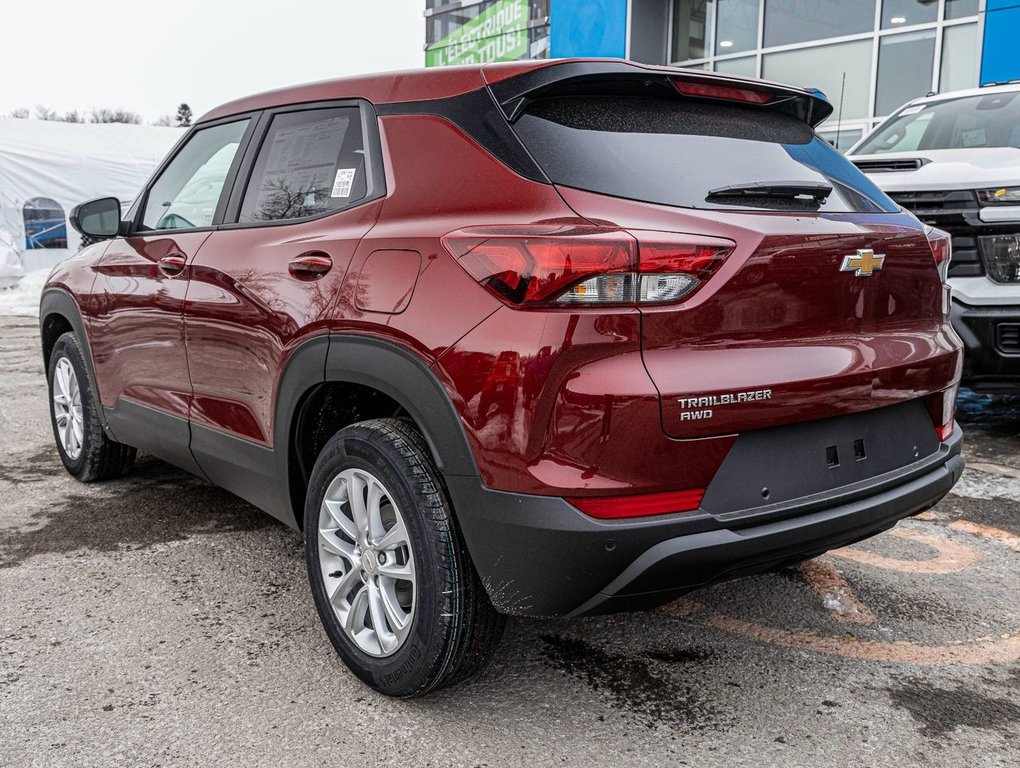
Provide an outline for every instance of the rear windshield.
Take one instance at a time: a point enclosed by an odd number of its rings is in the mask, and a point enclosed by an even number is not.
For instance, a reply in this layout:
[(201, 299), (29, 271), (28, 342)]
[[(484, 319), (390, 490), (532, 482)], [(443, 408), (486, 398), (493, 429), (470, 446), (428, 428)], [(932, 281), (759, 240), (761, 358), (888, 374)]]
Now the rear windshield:
[(886, 152), (908, 152), (944, 149), (1020, 147), (1020, 99), (1017, 92), (984, 94), (907, 107), (884, 124), (857, 149), (854, 154), (874, 154)]
[[(571, 96), (537, 100), (515, 124), (515, 129), (551, 181), (558, 184), (624, 198), (681, 207), (846, 212), (896, 212), (900, 210), (875, 185), (802, 121), (790, 116), (737, 105), (623, 96)], [(772, 195), (721, 196), (709, 194), (726, 187), (741, 187), (762, 183), (783, 183), (809, 186), (827, 185), (833, 189), (823, 203), (816, 197)]]

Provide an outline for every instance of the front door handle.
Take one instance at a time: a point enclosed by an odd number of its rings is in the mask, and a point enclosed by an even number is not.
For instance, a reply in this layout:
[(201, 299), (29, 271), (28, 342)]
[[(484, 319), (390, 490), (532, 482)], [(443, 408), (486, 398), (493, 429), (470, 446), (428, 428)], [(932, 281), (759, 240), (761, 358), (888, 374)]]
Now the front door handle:
[(320, 251), (309, 251), (296, 257), (289, 262), (288, 271), (295, 279), (306, 281), (317, 280), (329, 272), (333, 265), (332, 259), (327, 253)]
[(172, 253), (164, 256), (157, 262), (158, 270), (168, 277), (175, 277), (179, 275), (184, 271), (186, 264), (186, 260), (185, 256), (179, 253)]

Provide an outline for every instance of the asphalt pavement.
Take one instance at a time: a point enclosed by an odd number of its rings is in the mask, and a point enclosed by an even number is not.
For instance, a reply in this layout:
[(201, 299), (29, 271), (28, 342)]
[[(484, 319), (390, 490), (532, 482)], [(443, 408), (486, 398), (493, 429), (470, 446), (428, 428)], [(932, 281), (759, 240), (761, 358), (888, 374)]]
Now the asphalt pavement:
[(128, 478), (85, 486), (66, 476), (53, 449), (36, 325), (31, 318), (1, 318), (0, 340), (0, 766), (214, 765), (271, 766), (863, 766), (1016, 767), (1020, 760), (1020, 400), (965, 394), (960, 403), (968, 468), (956, 491), (920, 519), (907, 520), (882, 536), (786, 570), (716, 586), (653, 612), (573, 620), (513, 620), (489, 668), (467, 684), (415, 702), (388, 700), (363, 687), (336, 658), (316, 617), (304, 571), (300, 536), (238, 499), (152, 458), (142, 458)]

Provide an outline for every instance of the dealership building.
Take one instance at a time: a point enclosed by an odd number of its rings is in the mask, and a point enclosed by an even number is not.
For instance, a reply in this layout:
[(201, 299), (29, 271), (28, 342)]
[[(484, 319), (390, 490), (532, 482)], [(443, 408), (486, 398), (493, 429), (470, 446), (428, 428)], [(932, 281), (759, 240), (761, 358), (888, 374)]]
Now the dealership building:
[(834, 116), (819, 129), (828, 138), (845, 148), (907, 100), (927, 94), (1020, 78), (1020, 56), (1015, 55), (1020, 29), (1020, 0), (426, 0), (426, 65), (435, 66), (535, 58), (605, 56), (729, 73), (819, 88), (835, 106)]

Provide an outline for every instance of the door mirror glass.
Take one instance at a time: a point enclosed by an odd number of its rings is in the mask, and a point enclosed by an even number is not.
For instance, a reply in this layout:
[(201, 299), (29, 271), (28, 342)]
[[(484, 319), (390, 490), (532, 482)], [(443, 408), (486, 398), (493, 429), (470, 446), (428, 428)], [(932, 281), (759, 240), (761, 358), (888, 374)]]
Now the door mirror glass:
[(121, 209), (119, 199), (111, 197), (106, 197), (89, 201), (76, 206), (70, 214), (70, 220), (72, 227), (84, 236), (91, 238), (113, 238), (119, 233), (121, 217)]

